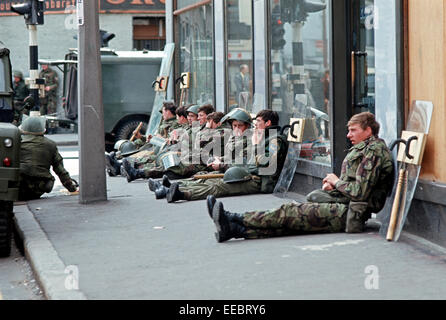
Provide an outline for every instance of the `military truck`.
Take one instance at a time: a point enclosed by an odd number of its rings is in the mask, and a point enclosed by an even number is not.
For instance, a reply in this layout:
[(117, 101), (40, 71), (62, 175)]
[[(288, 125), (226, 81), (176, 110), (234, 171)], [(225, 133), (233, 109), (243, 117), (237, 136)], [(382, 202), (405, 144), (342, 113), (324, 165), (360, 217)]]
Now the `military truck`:
[[(13, 229), (13, 202), (18, 199), (19, 185), (20, 151), (20, 136), (19, 129), (11, 123), (4, 123), (0, 122), (0, 257), (5, 257), (10, 255), (11, 247), (11, 240)], [(12, 78), (11, 66), (9, 58), (9, 52), (6, 48), (2, 47), (0, 42), (0, 102), (3, 106), (7, 105), (13, 107)]]
[[(106, 150), (111, 151), (116, 141), (123, 139), (129, 139), (140, 122), (144, 123), (140, 133), (145, 133), (146, 128), (149, 121), (155, 94), (152, 84), (159, 74), (161, 63), (164, 56), (164, 51), (118, 51), (108, 48), (101, 48), (102, 83)], [(40, 64), (56, 65), (63, 73), (63, 94), (62, 101), (66, 117), (73, 121), (77, 121), (78, 111), (77, 76), (77, 49), (70, 49), (63, 60), (39, 60)]]

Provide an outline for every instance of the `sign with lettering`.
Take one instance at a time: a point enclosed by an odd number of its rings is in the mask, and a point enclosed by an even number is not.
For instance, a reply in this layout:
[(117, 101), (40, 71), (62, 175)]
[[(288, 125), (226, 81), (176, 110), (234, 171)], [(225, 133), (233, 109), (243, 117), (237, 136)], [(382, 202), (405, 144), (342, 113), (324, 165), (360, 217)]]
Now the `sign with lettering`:
[[(161, 14), (165, 13), (165, 0), (98, 0), (99, 6), (99, 13), (157, 13)], [(70, 12), (76, 8), (76, 0), (45, 0), (45, 14), (55, 14), (72, 13)], [(18, 15), (11, 11), (11, 5), (28, 2), (25, 0), (1, 0), (0, 5), (0, 16), (7, 16)]]

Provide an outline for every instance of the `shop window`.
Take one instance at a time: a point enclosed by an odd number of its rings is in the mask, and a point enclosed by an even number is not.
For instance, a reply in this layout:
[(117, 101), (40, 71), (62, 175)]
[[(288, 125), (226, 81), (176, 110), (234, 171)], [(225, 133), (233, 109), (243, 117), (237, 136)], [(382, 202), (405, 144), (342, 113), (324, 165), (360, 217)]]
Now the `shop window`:
[(165, 19), (163, 18), (133, 17), (133, 45), (134, 49), (139, 50), (145, 50), (143, 49), (158, 51), (163, 50), (166, 42), (165, 27)]
[(310, 6), (304, 1), (282, 0), (270, 0), (270, 24), (269, 41), (271, 50), (270, 61), (270, 102), (271, 108), (279, 113), (281, 125), (289, 124), (289, 118), (293, 117), (306, 119), (305, 129), (301, 157), (308, 160), (326, 163), (331, 163), (330, 155), (331, 151), (329, 127), (330, 94), (329, 89), (330, 69), (328, 57), (328, 43), (329, 0), (324, 3), (313, 1)]
[(187, 72), (191, 73), (190, 87), (182, 104), (201, 104), (214, 102), (214, 76), (213, 41), (213, 10), (211, 2), (204, 2), (177, 0), (177, 7), (183, 9), (177, 14), (179, 41), (179, 68), (178, 73)]
[(228, 99), (228, 104), (231, 108), (236, 105), (252, 112), (253, 84), (253, 63), (252, 20), (252, 0), (226, 0), (227, 45)]

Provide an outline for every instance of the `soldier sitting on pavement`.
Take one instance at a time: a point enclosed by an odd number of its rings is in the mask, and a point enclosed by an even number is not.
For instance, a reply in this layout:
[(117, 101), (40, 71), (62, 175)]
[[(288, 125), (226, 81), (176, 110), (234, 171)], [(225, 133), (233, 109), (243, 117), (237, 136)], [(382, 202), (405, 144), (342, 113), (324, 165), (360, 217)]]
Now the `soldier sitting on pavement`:
[[(196, 136), (195, 145), (194, 149), (191, 151), (198, 150), (201, 152), (205, 148), (211, 152), (217, 150), (218, 154), (224, 154), (224, 138), (228, 128), (221, 127), (221, 120), (225, 115), (221, 112), (214, 112), (207, 115), (207, 119), (206, 128), (198, 132)], [(175, 175), (175, 179), (178, 176), (187, 177), (195, 173), (207, 171), (208, 169), (207, 165), (201, 162), (196, 164), (193, 163), (190, 154), (191, 150), (187, 149), (187, 154), (180, 161), (178, 165), (167, 168), (167, 170), (163, 171), (164, 175), (163, 178), (166, 185), (170, 186), (169, 176)], [(156, 199), (166, 198), (168, 188), (153, 178), (149, 178), (148, 181), (149, 190), (155, 192)], [(185, 141), (189, 144), (189, 139)], [(188, 163), (186, 166), (183, 161)]]
[[(276, 112), (269, 110), (262, 110), (256, 116), (256, 127), (248, 144), (243, 146), (242, 156), (243, 160), (243, 164), (228, 164), (228, 159), (214, 161), (209, 165), (218, 172), (225, 172), (223, 178), (198, 179), (197, 180), (191, 179), (182, 180), (171, 184), (166, 198), (169, 203), (181, 200), (198, 200), (205, 199), (209, 195), (220, 197), (260, 193), (271, 193), (276, 183), (283, 165), (286, 154), (287, 144), (285, 137), (280, 134), (279, 117)], [(232, 115), (232, 125), (235, 131), (240, 128), (244, 132), (248, 127), (251, 116), (245, 111), (245, 118), (238, 108)], [(233, 160), (237, 160), (237, 155), (231, 155)], [(231, 145), (226, 145), (226, 148), (231, 149)], [(239, 125), (244, 125), (244, 129)]]
[[(150, 134), (147, 138), (139, 132), (134, 132), (137, 141), (133, 142), (126, 140), (120, 140), (114, 145), (118, 152), (106, 153), (105, 156), (107, 172), (111, 176), (116, 176), (121, 174), (121, 167), (123, 158), (131, 156), (142, 159), (148, 157), (159, 150), (151, 142), (152, 137)], [(165, 101), (160, 112), (162, 115), (162, 120), (155, 135), (163, 139), (168, 139), (172, 131), (180, 127), (176, 117), (176, 105), (170, 101)]]
[(292, 202), (283, 205), (278, 209), (254, 211), (243, 213), (234, 213), (224, 210), (223, 204), (211, 196), (207, 198), (208, 212), (213, 220), (217, 230), (216, 235), (217, 242), (223, 242), (233, 238), (241, 238), (250, 239), (298, 234), (309, 232), (362, 232), (366, 221), (370, 218), (372, 212), (377, 213), (383, 208), (387, 197), (392, 190), (394, 179), (394, 167), (391, 154), (384, 141), (378, 137), (380, 127), (372, 113), (365, 112), (352, 116), (348, 124), (348, 132), (347, 137), (353, 145), (343, 162), (341, 174), (339, 178), (334, 174), (328, 174), (323, 180), (322, 190), (316, 190), (307, 195), (307, 203)]
[[(203, 170), (203, 166), (196, 167), (195, 164), (192, 166), (184, 166), (179, 159), (181, 153), (180, 146), (178, 146), (173, 150), (167, 150), (163, 153), (159, 153), (155, 161), (143, 161), (137, 160), (132, 163), (126, 159), (122, 161), (121, 173), (126, 176), (128, 182), (141, 178), (156, 178), (161, 177), (168, 170), (170, 175), (173, 177), (187, 177), (196, 172)], [(182, 144), (188, 149), (190, 143), (195, 142), (195, 136), (198, 135), (206, 128), (206, 118), (208, 114), (214, 111), (213, 105), (206, 104), (199, 107), (197, 111), (199, 124), (199, 127), (192, 127), (188, 132), (187, 130), (188, 139), (180, 139)], [(169, 163), (169, 165), (163, 164), (164, 162)]]
[(44, 138), (46, 120), (44, 117), (36, 116), (32, 116), (25, 119), (19, 128), (22, 134), (20, 157), (20, 177), (19, 200), (25, 201), (39, 198), (45, 193), (51, 192), (53, 188), (55, 179), (50, 172), (50, 166), (56, 173), (64, 187), (74, 193), (77, 189), (77, 184), (70, 176), (63, 165), (63, 158), (59, 153), (55, 142), (45, 137)]

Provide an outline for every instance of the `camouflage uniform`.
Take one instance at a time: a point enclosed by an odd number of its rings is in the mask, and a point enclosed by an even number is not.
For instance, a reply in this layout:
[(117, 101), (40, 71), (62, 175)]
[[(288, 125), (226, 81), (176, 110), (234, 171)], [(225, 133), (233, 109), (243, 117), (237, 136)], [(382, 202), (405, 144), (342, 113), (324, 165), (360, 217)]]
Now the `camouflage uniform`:
[(57, 112), (57, 89), (59, 84), (59, 80), (56, 72), (48, 66), (47, 70), (42, 70), (39, 75), (39, 79), (40, 78), (45, 80), (45, 87), (49, 86), (50, 90), (45, 92), (45, 97), (40, 98), (40, 113), (43, 115), (48, 114), (52, 114)]
[(19, 82), (14, 82), (14, 121), (17, 125), (21, 122), (21, 118), (23, 113), (30, 113), (26, 110), (23, 110), (24, 104), (24, 99), (28, 97), (29, 95), (29, 91), (23, 79), (23, 75), (20, 71), (15, 71), (13, 76), (16, 76), (20, 78)]
[[(242, 195), (260, 193), (271, 193), (276, 183), (286, 155), (286, 140), (284, 136), (273, 134), (268, 134), (274, 129), (278, 132), (278, 127), (273, 127), (265, 130), (265, 136), (260, 146), (265, 150), (264, 154), (250, 154), (252, 146), (250, 139), (246, 140), (232, 138), (226, 148), (231, 151), (233, 158), (237, 150), (242, 150), (242, 154), (239, 154), (247, 166), (251, 176), (249, 180), (230, 183), (225, 183), (223, 179), (219, 178), (215, 179), (201, 179), (197, 180), (187, 179), (179, 181), (180, 191), (184, 192), (185, 196), (187, 200), (199, 200), (206, 199), (207, 195), (213, 195), (218, 198), (227, 196)], [(261, 168), (269, 166), (270, 162), (275, 162), (275, 168), (272, 173), (261, 175)], [(237, 143), (244, 143), (243, 148), (237, 147)], [(247, 158), (253, 156), (253, 160)], [(228, 164), (225, 170), (231, 166)]]
[(294, 202), (282, 205), (280, 208), (271, 210), (248, 212), (243, 215), (243, 224), (246, 228), (245, 238), (256, 238), (276, 236), (306, 232), (341, 232), (345, 230), (346, 222), (346, 215), (350, 203), (357, 202), (367, 202), (367, 213), (378, 212), (383, 208), (387, 196), (392, 189), (394, 177), (394, 170), (392, 156), (385, 143), (382, 139), (373, 136), (352, 147), (343, 162), (340, 179), (336, 184), (336, 190), (330, 191), (317, 190), (307, 195), (307, 200), (312, 202), (302, 203)]
[(20, 200), (38, 199), (42, 194), (51, 192), (55, 179), (50, 172), (51, 165), (53, 170), (58, 176), (63, 185), (70, 191), (76, 191), (69, 174), (65, 169), (63, 165), (63, 159), (59, 153), (55, 142), (41, 135), (22, 135), (21, 149), (20, 158), (21, 162), (20, 167), (20, 187), (19, 196)]
[[(150, 142), (146, 142), (145, 137), (137, 140), (133, 143), (141, 150), (136, 153), (129, 156), (128, 157), (129, 160), (132, 160), (135, 166), (140, 166), (149, 161), (160, 151), (159, 148), (155, 147)], [(176, 129), (181, 128), (177, 121), (175, 116), (166, 120), (162, 120), (157, 130), (156, 134), (161, 136), (162, 138), (167, 139), (172, 131)]]

